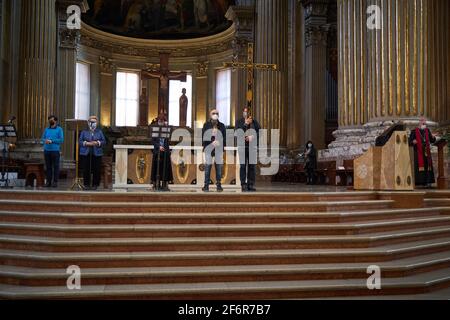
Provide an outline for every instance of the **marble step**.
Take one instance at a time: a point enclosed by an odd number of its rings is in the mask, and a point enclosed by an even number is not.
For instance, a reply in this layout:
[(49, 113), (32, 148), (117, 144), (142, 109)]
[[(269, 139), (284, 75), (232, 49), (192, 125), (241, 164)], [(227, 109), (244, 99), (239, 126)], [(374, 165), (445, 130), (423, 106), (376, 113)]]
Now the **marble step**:
[(419, 217), (435, 217), (444, 214), (450, 214), (450, 207), (437, 207), (435, 208), (403, 209), (382, 209), (351, 211), (345, 210), (333, 212), (249, 212), (227, 213), (176, 213), (172, 212), (164, 213), (137, 213), (130, 209), (127, 213), (93, 213), (73, 212), (69, 213), (45, 211), (41, 210), (35, 212), (3, 209), (0, 213), (0, 222), (28, 222), (78, 225), (83, 224), (98, 224), (102, 225), (121, 224), (242, 224), (309, 223), (359, 222), (364, 221), (382, 221)]
[(54, 201), (16, 200), (0, 200), (0, 208), (17, 211), (42, 211), (100, 213), (125, 213), (129, 212), (140, 213), (199, 213), (203, 212), (212, 213), (266, 212), (320, 212), (350, 210), (358, 210), (387, 209), (392, 207), (395, 202), (391, 200), (340, 201), (286, 202), (243, 202), (239, 203), (233, 202), (163, 202), (156, 203), (148, 202), (137, 203), (133, 202), (129, 203), (125, 202), (88, 202)]
[[(337, 263), (333, 264), (263, 265), (192, 267), (165, 267), (143, 268), (129, 268), (81, 269), (82, 285), (138, 284), (175, 283), (194, 283), (248, 281), (318, 280), (322, 279), (364, 279), (368, 278), (367, 269), (369, 265), (365, 263)], [(385, 262), (377, 263), (383, 278), (401, 277), (450, 267), (450, 251), (445, 252)], [(27, 286), (65, 286), (68, 276), (65, 269), (46, 269), (6, 266), (0, 266), (0, 283)]]
[[(10, 199), (23, 200), (48, 201), (97, 202), (158, 202), (216, 202), (218, 197), (216, 193), (186, 192), (166, 193), (144, 192), (83, 192), (36, 190), (0, 190), (0, 199), (6, 200)], [(231, 193), (227, 192), (220, 194), (220, 202), (295, 202), (328, 201), (352, 201), (377, 200), (380, 195), (376, 192), (348, 192), (345, 191), (341, 192), (270, 192), (244, 193), (237, 192)]]
[(363, 235), (313, 236), (289, 236), (267, 237), (188, 237), (166, 238), (73, 238), (36, 237), (4, 234), (0, 234), (0, 249), (28, 250), (58, 252), (140, 252), (163, 251), (238, 250), (293, 249), (328, 248), (363, 248), (403, 242), (433, 239), (437, 238), (450, 237), (450, 226), (446, 226), (432, 228), (382, 232)]
[(77, 225), (69, 224), (32, 223), (24, 222), (0, 222), (0, 234), (21, 235), (48, 237), (87, 238), (91, 237), (102, 238), (120, 237), (139, 238), (178, 237), (216, 237), (239, 236), (281, 236), (330, 235), (363, 234), (371, 232), (377, 232), (410, 229), (415, 228), (425, 228), (450, 225), (450, 216), (435, 216), (437, 217), (414, 218), (407, 218), (395, 220), (365, 222), (361, 223), (333, 223), (285, 224), (281, 223), (273, 224), (166, 224), (159, 225), (141, 224), (108, 225), (88, 224), (81, 224)]
[(425, 199), (445, 198), (450, 199), (450, 190), (429, 190), (431, 191), (427, 191), (425, 195)]
[(425, 199), (424, 202), (426, 207), (431, 207), (446, 206), (450, 206), (450, 198), (438, 198), (434, 199)]
[(315, 297), (360, 296), (402, 295), (424, 293), (450, 287), (450, 268), (449, 268), (406, 277), (394, 278), (382, 278), (381, 290), (369, 290), (365, 279), (310, 280), (290, 281), (256, 281), (248, 282), (242, 281), (232, 282), (192, 283), (124, 285), (82, 285), (81, 290), (69, 290), (66, 286), (50, 287), (33, 287), (9, 285), (0, 285), (0, 298), (11, 299), (125, 299), (222, 299), (226, 300), (237, 299), (271, 299)]
[(103, 268), (185, 266), (249, 265), (323, 263), (365, 262), (370, 263), (386, 261), (441, 252), (450, 250), (450, 237), (430, 240), (426, 240), (367, 248), (304, 249), (276, 250), (235, 250), (199, 251), (133, 252), (48, 252), (12, 250), (0, 249), (0, 264), (4, 265), (43, 268), (66, 268), (71, 265), (77, 265), (83, 268)]

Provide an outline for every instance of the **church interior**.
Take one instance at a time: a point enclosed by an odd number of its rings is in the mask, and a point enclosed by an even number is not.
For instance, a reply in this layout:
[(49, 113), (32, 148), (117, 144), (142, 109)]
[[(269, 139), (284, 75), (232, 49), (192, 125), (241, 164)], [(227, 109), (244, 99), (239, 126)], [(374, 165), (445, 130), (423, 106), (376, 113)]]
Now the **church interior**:
[[(0, 299), (221, 299), (450, 299), (450, 146), (450, 69), (450, 0), (0, 0)], [(206, 182), (201, 131), (214, 109), (227, 130), (235, 130), (245, 108), (267, 134), (260, 142), (254, 193), (241, 191), (242, 179), (239, 162), (226, 162), (222, 171), (223, 194), (200, 192)], [(152, 191), (152, 166), (156, 164), (153, 125), (163, 118), (167, 126), (192, 138), (180, 149), (172, 142), (170, 193)], [(82, 190), (81, 177), (85, 171), (80, 150), (86, 147), (79, 135), (94, 118), (106, 141), (98, 144), (103, 153), (98, 171), (100, 181), (99, 190)], [(56, 118), (64, 138), (58, 151), (58, 187), (46, 188), (45, 132), (51, 117)], [(313, 142), (317, 155), (310, 182), (307, 164), (309, 142)], [(424, 165), (436, 176), (424, 187), (416, 186)], [(239, 147), (226, 145), (227, 157), (237, 158)], [(420, 136), (424, 139), (420, 149), (413, 143)], [(270, 165), (277, 168), (272, 174), (264, 174)]]

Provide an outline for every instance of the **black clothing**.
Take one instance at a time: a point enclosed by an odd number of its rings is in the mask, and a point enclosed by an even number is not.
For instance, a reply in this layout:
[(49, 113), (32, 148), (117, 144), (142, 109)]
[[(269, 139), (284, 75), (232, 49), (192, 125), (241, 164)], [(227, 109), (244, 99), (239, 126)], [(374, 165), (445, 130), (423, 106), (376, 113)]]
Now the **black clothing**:
[[(246, 141), (245, 146), (245, 163), (241, 159), (240, 170), (240, 175), (241, 185), (248, 188), (252, 189), (256, 182), (256, 164), (250, 164), (250, 142)], [(253, 123), (248, 126), (245, 122), (245, 118), (240, 118), (236, 123), (236, 130), (242, 129), (244, 133), (252, 129), (256, 131), (256, 135), (255, 140), (256, 147), (252, 151), (257, 155), (257, 149), (259, 138), (259, 132), (261, 128), (257, 120), (253, 119)], [(237, 150), (242, 153), (243, 150)]]
[[(91, 153), (86, 156), (80, 155), (81, 162), (83, 169), (83, 183), (85, 187), (91, 187), (91, 183), (93, 187), (97, 187), (100, 185), (101, 175), (102, 156), (97, 157)], [(91, 173), (92, 173), (93, 177), (91, 182)]]
[(47, 186), (50, 186), (53, 182), (53, 184), (57, 184), (59, 176), (60, 156), (60, 152), (58, 151), (44, 151), (45, 164), (46, 170), (46, 182)]
[(417, 145), (414, 145), (413, 142), (416, 138), (416, 130), (412, 130), (409, 139), (409, 144), (414, 147), (414, 160), (415, 178), (415, 182), (416, 186), (426, 186), (435, 183), (435, 177), (431, 158), (430, 160), (427, 153), (426, 136), (426, 131), (427, 129), (430, 144), (435, 143), (436, 139), (428, 128), (424, 130), (420, 128), (420, 140), (417, 140), (418, 143), (422, 143), (422, 148), (424, 163), (424, 167), (422, 171), (419, 167), (418, 154), (418, 149)]

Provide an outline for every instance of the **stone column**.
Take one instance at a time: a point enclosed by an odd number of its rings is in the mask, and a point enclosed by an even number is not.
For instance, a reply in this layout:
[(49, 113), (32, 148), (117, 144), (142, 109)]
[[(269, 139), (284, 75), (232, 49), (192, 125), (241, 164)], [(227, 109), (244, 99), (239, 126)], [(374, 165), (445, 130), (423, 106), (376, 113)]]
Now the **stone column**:
[(19, 78), (21, 98), (19, 101), (18, 125), (19, 137), (22, 141), (26, 140), (33, 141), (40, 139), (43, 128), (47, 125), (47, 116), (55, 111), (55, 78), (57, 34), (56, 0), (42, 0), (38, 1), (22, 1), (21, 27), (20, 72)]
[(208, 96), (208, 78), (209, 62), (206, 60), (200, 61), (195, 65), (197, 66), (195, 74), (195, 99), (196, 103), (191, 105), (195, 106), (195, 110), (193, 110), (193, 129), (201, 128), (206, 121), (207, 117), (208, 105), (207, 106)]
[(287, 145), (288, 149), (298, 151), (305, 142), (302, 136), (303, 118), (302, 109), (304, 102), (304, 71), (305, 67), (304, 28), (304, 14), (303, 7), (298, 0), (290, 0), (289, 3), (289, 49), (288, 68), (288, 102), (287, 133)]
[[(106, 57), (100, 56), (99, 59), (100, 83), (100, 115), (102, 126), (112, 126), (112, 124), (115, 124), (115, 110), (113, 110), (114, 102), (114, 98), (113, 94), (114, 90), (114, 75), (116, 68), (116, 66), (112, 60)], [(147, 117), (148, 119), (148, 112)]]
[(328, 30), (327, 17), (328, 1), (322, 0), (304, 0), (302, 3), (305, 9), (305, 39), (306, 45), (305, 60), (305, 86), (305, 99), (304, 110), (303, 135), (304, 143), (309, 140), (313, 140), (317, 148), (322, 149), (325, 145), (326, 98), (327, 93), (326, 88), (327, 47), (327, 34)]
[[(356, 156), (367, 150), (381, 132), (395, 120), (403, 120), (411, 126), (417, 125), (419, 117), (426, 116), (432, 126), (449, 120), (450, 96), (448, 89), (450, 85), (449, 36), (449, 21), (446, 15), (450, 11), (449, 1), (443, 0), (339, 0), (338, 4), (339, 98), (339, 129), (335, 134), (336, 138), (325, 155), (339, 156), (338, 155)], [(379, 29), (368, 29), (366, 9), (371, 5), (377, 5), (380, 9), (381, 25)]]
[[(248, 58), (248, 43), (253, 41), (254, 31), (254, 3), (247, 3), (244, 5), (234, 6), (230, 7), (226, 15), (227, 18), (234, 23), (236, 30), (236, 34), (233, 43), (233, 55), (230, 61), (246, 63)], [(232, 121), (232, 125), (234, 125), (236, 118), (241, 117), (242, 110), (247, 104), (246, 94), (247, 82), (247, 71), (243, 69), (235, 69), (232, 74), (232, 106), (234, 106)]]
[[(70, 161), (74, 158), (74, 138), (75, 134), (71, 131), (68, 131), (65, 125), (65, 119), (74, 119), (75, 109), (76, 79), (76, 70), (77, 54), (80, 38), (80, 30), (67, 29), (67, 7), (70, 5), (83, 5), (83, 0), (59, 1), (57, 4), (58, 20), (58, 48), (57, 52), (56, 85), (56, 104), (55, 113), (60, 119), (60, 123), (64, 129), (65, 141), (62, 150), (63, 159)], [(86, 8), (80, 7), (84, 13)]]
[(277, 64), (279, 71), (275, 72), (271, 71), (256, 71), (255, 80), (256, 85), (255, 106), (255, 111), (256, 117), (264, 129), (280, 129), (280, 147), (286, 147), (287, 143), (287, 112), (288, 108), (287, 101), (288, 87), (287, 83), (288, 65), (288, 0), (258, 0), (256, 3), (257, 16), (256, 29), (256, 54), (255, 63), (262, 63)]

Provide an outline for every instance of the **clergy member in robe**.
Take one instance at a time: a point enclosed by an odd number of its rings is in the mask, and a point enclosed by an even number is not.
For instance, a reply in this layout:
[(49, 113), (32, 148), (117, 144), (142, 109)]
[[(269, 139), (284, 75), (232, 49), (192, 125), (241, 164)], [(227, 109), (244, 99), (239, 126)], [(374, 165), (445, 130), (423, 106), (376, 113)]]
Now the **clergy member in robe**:
[[(243, 113), (243, 117), (236, 122), (236, 129), (239, 130), (240, 129), (244, 131), (245, 135), (245, 161), (246, 162), (242, 161), (240, 167), (240, 172), (241, 188), (242, 192), (255, 192), (256, 172), (256, 163), (251, 163), (257, 159), (257, 148), (258, 142), (259, 132), (261, 128), (257, 120), (252, 117), (249, 112), (249, 108), (244, 108)], [(256, 157), (250, 157), (252, 152)]]
[[(173, 175), (171, 163), (171, 153), (170, 148), (169, 139), (165, 138), (153, 138), (152, 140), (154, 148), (153, 155), (151, 180), (155, 191), (170, 191), (168, 186), (169, 182), (173, 181)], [(167, 118), (164, 113), (161, 113), (158, 118), (157, 125), (161, 127), (168, 126)]]
[(431, 153), (431, 144), (436, 142), (439, 138), (434, 137), (431, 132), (427, 127), (426, 119), (421, 117), (419, 127), (411, 131), (409, 142), (414, 148), (415, 170), (415, 182), (416, 186), (424, 186), (430, 188), (433, 183), (435, 183), (435, 178), (433, 169), (433, 165)]

